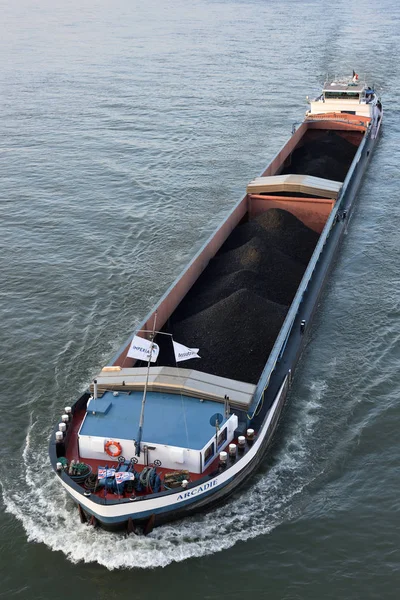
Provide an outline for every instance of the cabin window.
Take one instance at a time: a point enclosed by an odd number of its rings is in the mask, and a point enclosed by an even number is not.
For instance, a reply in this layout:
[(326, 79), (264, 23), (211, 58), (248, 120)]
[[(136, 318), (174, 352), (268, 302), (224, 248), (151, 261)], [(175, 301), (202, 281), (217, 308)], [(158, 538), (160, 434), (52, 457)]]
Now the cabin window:
[(330, 91), (326, 91), (325, 94), (325, 99), (350, 99), (354, 100), (355, 99), (359, 100), (360, 96), (359, 92), (350, 92)]
[(205, 451), (204, 456), (204, 464), (205, 466), (214, 455), (215, 451), (214, 446), (214, 442), (212, 442)]
[(227, 428), (224, 428), (219, 434), (217, 439), (217, 443), (218, 449), (227, 441)]

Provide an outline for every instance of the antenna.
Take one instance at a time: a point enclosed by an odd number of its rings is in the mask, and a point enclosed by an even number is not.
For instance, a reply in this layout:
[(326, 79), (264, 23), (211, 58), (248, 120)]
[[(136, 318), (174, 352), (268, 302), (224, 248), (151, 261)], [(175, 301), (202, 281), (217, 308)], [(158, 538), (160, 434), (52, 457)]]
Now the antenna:
[(218, 433), (220, 429), (220, 426), (223, 422), (223, 415), (219, 413), (215, 413), (215, 414), (211, 416), (210, 421), (209, 421), (211, 426), (215, 427), (215, 451), (217, 451), (218, 447)]
[(146, 379), (143, 396), (139, 423), (139, 427), (137, 439), (135, 443), (136, 449), (136, 456), (140, 457), (140, 449), (144, 419), (144, 413), (146, 398), (149, 375), (149, 371), (151, 362), (153, 347), (153, 343), (155, 332), (156, 323), (157, 317), (157, 310), (154, 316), (153, 330), (151, 334), (151, 343), (149, 351), (149, 357), (148, 361)]

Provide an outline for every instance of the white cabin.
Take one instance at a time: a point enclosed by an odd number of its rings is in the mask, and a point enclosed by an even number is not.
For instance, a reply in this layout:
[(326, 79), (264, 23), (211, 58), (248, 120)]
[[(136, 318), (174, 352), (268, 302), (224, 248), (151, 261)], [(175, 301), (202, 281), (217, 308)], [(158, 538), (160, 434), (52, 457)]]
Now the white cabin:
[(310, 105), (310, 109), (307, 114), (341, 113), (352, 114), (372, 118), (378, 99), (373, 89), (353, 78), (348, 79), (330, 80), (325, 83), (321, 95), (313, 100), (309, 100)]

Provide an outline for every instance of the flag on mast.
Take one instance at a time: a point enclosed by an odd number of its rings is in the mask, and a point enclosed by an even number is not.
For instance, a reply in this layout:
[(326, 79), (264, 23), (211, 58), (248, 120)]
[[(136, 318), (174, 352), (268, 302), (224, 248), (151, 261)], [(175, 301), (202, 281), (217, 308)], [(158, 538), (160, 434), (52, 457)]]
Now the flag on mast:
[(189, 348), (182, 344), (173, 341), (173, 345), (176, 363), (194, 358), (202, 358), (198, 354), (200, 348)]
[(352, 78), (354, 83), (358, 81), (359, 77), (357, 73), (353, 70), (353, 78)]
[(159, 346), (153, 342), (135, 335), (132, 341), (127, 354), (128, 357), (139, 359), (148, 362), (150, 355), (150, 348), (151, 350), (151, 358), (150, 362), (156, 362), (159, 352)]

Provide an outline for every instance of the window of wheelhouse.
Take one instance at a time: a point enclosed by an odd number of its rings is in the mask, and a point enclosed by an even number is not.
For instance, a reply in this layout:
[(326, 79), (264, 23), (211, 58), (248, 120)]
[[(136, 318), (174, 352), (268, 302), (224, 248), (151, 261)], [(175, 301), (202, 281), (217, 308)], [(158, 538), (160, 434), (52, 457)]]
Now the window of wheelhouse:
[(327, 91), (324, 93), (325, 99), (344, 99), (359, 100), (360, 96), (360, 92), (349, 92), (331, 91)]
[(207, 448), (204, 453), (204, 465), (206, 465), (214, 455), (215, 453), (215, 446), (213, 441)]
[(217, 446), (219, 450), (226, 442), (227, 440), (227, 427), (225, 427), (219, 434), (217, 440)]

